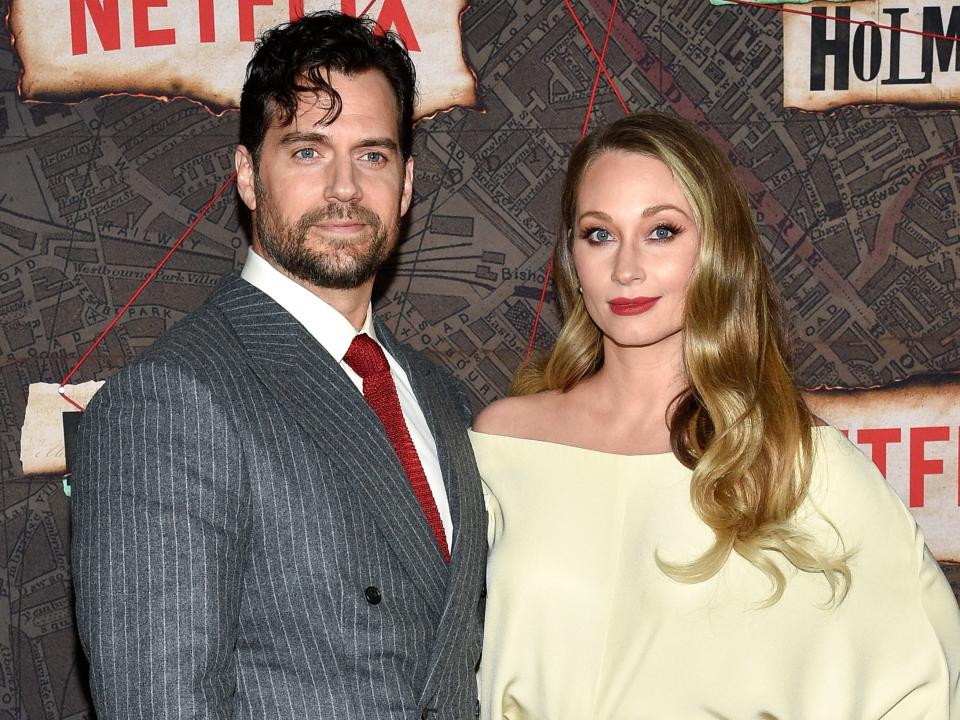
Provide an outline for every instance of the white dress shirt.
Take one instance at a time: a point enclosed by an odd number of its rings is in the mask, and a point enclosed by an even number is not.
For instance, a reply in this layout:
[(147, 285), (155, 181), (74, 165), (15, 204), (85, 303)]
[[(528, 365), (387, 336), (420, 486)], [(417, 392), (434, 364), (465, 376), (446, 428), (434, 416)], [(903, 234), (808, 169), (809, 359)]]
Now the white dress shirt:
[[(300, 322), (306, 329), (333, 357), (361, 393), (364, 381), (342, 360), (358, 332), (340, 312), (272, 266), (269, 262), (250, 249), (241, 273), (242, 278), (268, 295)], [(397, 391), (403, 416), (420, 460), (443, 524), (448, 548), (452, 548), (452, 520), (434, 439), (405, 372), (393, 356), (381, 345), (388, 362)], [(369, 306), (360, 333), (365, 333), (378, 342), (373, 325), (372, 310)]]

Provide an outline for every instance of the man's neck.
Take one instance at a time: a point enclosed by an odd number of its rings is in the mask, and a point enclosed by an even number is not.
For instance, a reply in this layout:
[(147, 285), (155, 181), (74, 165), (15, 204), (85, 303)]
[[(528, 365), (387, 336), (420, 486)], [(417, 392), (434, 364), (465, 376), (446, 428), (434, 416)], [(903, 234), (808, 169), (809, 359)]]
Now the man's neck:
[(254, 251), (275, 269), (282, 274), (319, 298), (332, 307), (347, 319), (358, 332), (363, 327), (370, 305), (374, 281), (374, 277), (355, 288), (341, 289), (323, 287), (311, 284), (293, 275), (277, 264), (259, 247), (254, 246)]
[(343, 290), (319, 287), (307, 284), (294, 277), (294, 280), (335, 309), (349, 321), (353, 327), (359, 331), (363, 326), (370, 306), (373, 284), (373, 279), (356, 288)]

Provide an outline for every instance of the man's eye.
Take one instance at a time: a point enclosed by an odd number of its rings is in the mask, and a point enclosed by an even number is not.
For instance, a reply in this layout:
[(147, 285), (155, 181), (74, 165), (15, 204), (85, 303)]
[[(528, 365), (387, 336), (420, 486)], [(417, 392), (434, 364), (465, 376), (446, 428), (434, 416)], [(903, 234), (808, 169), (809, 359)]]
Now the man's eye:
[(382, 152), (376, 151), (368, 151), (362, 155), (364, 160), (371, 163), (378, 164), (382, 163), (386, 161), (386, 156)]
[(315, 159), (318, 155), (317, 151), (312, 148), (302, 148), (295, 153), (295, 157), (306, 160)]

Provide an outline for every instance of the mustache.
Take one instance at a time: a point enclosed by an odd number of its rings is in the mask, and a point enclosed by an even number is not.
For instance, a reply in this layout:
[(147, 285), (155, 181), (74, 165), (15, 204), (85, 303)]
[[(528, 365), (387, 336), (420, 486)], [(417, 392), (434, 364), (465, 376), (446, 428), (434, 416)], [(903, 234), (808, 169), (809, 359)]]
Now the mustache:
[(297, 223), (302, 229), (329, 220), (349, 220), (363, 223), (375, 228), (380, 227), (381, 221), (374, 211), (356, 203), (329, 203), (325, 207), (314, 209), (304, 214)]

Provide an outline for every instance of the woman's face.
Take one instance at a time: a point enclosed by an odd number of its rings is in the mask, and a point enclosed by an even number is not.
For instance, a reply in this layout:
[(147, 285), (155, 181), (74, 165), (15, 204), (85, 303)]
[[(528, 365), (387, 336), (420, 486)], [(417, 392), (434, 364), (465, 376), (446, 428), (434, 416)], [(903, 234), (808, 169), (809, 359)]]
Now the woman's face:
[(587, 311), (608, 340), (625, 347), (652, 346), (679, 339), (682, 324), (686, 289), (700, 247), (700, 238), (689, 203), (668, 167), (660, 160), (644, 155), (622, 151), (608, 151), (596, 158), (587, 168), (580, 184), (574, 226), (573, 257)]

